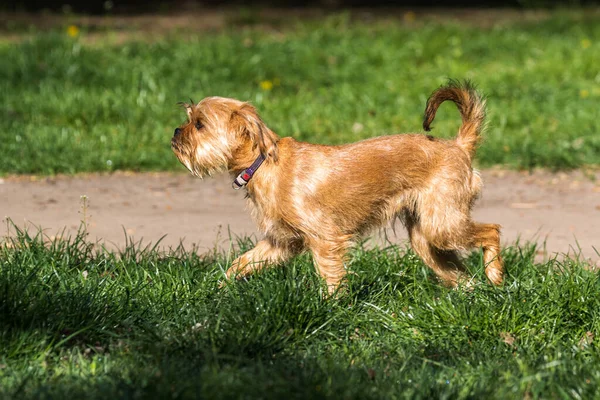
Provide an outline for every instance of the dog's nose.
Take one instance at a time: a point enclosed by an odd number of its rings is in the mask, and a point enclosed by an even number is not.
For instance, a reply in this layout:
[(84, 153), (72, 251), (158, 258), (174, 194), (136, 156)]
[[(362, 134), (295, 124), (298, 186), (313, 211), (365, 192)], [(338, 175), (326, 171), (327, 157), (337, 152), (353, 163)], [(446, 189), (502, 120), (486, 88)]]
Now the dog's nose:
[(179, 135), (180, 135), (181, 131), (181, 129), (180, 128), (176, 128), (174, 131), (174, 135), (175, 137)]

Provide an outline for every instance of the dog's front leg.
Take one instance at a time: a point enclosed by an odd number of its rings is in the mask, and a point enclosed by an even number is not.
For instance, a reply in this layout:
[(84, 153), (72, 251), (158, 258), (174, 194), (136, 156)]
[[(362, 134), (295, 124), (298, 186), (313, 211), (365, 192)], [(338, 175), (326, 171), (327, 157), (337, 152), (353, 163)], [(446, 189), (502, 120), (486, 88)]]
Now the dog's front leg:
[(265, 239), (258, 242), (256, 246), (233, 261), (232, 265), (226, 272), (227, 279), (234, 277), (240, 279), (249, 275), (256, 271), (260, 270), (266, 266), (281, 263), (290, 257), (291, 253), (286, 247), (278, 246), (268, 239)]
[(322, 278), (326, 281), (329, 295), (333, 294), (338, 288), (341, 282), (346, 275), (346, 270), (344, 266), (344, 262), (349, 245), (345, 240), (338, 241), (322, 240), (317, 241), (315, 240), (310, 243), (310, 249), (312, 253), (315, 264)]

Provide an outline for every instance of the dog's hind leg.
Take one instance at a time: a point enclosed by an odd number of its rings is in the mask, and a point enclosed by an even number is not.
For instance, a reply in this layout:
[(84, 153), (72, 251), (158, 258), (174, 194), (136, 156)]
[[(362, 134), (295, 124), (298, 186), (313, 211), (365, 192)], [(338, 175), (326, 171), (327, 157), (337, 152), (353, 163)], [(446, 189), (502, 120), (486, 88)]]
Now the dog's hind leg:
[(408, 228), (411, 245), (413, 249), (422, 259), (424, 263), (428, 265), (446, 286), (455, 287), (460, 284), (468, 284), (468, 277), (465, 269), (458, 255), (457, 251), (453, 250), (443, 250), (432, 246), (429, 240), (421, 231), (418, 225), (407, 226)]
[(231, 267), (226, 272), (227, 278), (236, 277), (239, 279), (249, 275), (269, 265), (275, 265), (283, 262), (295, 254), (292, 246), (284, 246), (276, 244), (269, 239), (263, 239), (257, 243), (255, 247), (234, 260)]
[(483, 250), (483, 256), (485, 264), (485, 272), (487, 277), (493, 284), (497, 285), (502, 284), (504, 272), (503, 263), (500, 254), (500, 226), (496, 224), (490, 224), (476, 223), (472, 222), (469, 233), (472, 241), (468, 244), (472, 247), (481, 247)]

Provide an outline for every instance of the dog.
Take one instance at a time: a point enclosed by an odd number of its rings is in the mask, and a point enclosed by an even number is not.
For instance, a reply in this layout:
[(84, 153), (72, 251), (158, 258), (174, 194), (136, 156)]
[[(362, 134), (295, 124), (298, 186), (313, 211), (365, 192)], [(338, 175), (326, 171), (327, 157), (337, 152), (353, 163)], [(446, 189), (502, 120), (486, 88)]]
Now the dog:
[(446, 286), (468, 285), (470, 281), (458, 253), (472, 248), (482, 248), (486, 277), (495, 285), (502, 284), (504, 272), (500, 251), (500, 226), (496, 224), (478, 223), (471, 219), (470, 212), (481, 191), (482, 181), (478, 172), (472, 168), (472, 161), (484, 127), (485, 101), (470, 82), (450, 81), (432, 93), (427, 102), (424, 116), (423, 129), (428, 132), (441, 103), (448, 100), (455, 103), (463, 119), (455, 140), (445, 140), (424, 134), (401, 134), (377, 137), (339, 146), (329, 146), (300, 142), (290, 137), (281, 138), (265, 125), (254, 107), (246, 102), (220, 97), (208, 97), (196, 104), (181, 103), (187, 112), (188, 122), (177, 128), (171, 141), (172, 149), (179, 160), (192, 174), (202, 178), (219, 171), (228, 171), (233, 179), (233, 189), (245, 189), (252, 214), (264, 236), (253, 249), (236, 258), (226, 273), (227, 278), (244, 277), (267, 266), (276, 265), (305, 250), (312, 252), (315, 266), (327, 285), (330, 294), (336, 291), (346, 274), (347, 252), (358, 237), (399, 218), (408, 231), (412, 248)]

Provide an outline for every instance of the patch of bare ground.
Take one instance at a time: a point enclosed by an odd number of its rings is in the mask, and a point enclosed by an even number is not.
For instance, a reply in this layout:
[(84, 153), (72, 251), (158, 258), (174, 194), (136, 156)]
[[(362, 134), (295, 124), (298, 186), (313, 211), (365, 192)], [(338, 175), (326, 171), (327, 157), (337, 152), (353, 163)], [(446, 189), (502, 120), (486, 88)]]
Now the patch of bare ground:
[[(196, 244), (201, 252), (228, 248), (236, 236), (259, 236), (245, 206), (244, 193), (232, 189), (229, 176), (221, 175), (211, 179), (200, 180), (184, 173), (133, 173), (122, 172), (111, 174), (95, 174), (48, 177), (20, 176), (0, 178), (0, 217), (11, 220), (20, 227), (42, 228), (49, 238), (60, 234), (73, 235), (85, 219), (91, 241), (97, 240), (110, 246), (124, 247), (126, 235), (144, 243), (157, 242), (162, 236), (161, 247), (176, 246), (182, 241), (187, 248)], [(510, 245), (534, 241), (540, 245), (538, 259), (545, 259), (566, 254), (587, 259), (591, 267), (600, 267), (600, 223), (600, 171), (593, 170), (552, 173), (546, 171), (522, 172), (493, 169), (482, 172), (485, 185), (482, 197), (475, 206), (473, 217), (478, 221), (502, 224), (503, 244)], [(396, 227), (396, 236), (390, 229), (386, 235), (391, 242), (405, 243), (407, 238), (402, 227)], [(4, 224), (2, 235), (11, 235), (9, 224)], [(373, 243), (382, 242), (381, 232), (373, 236)], [(84, 206), (81, 196), (87, 196), (87, 202)]]

